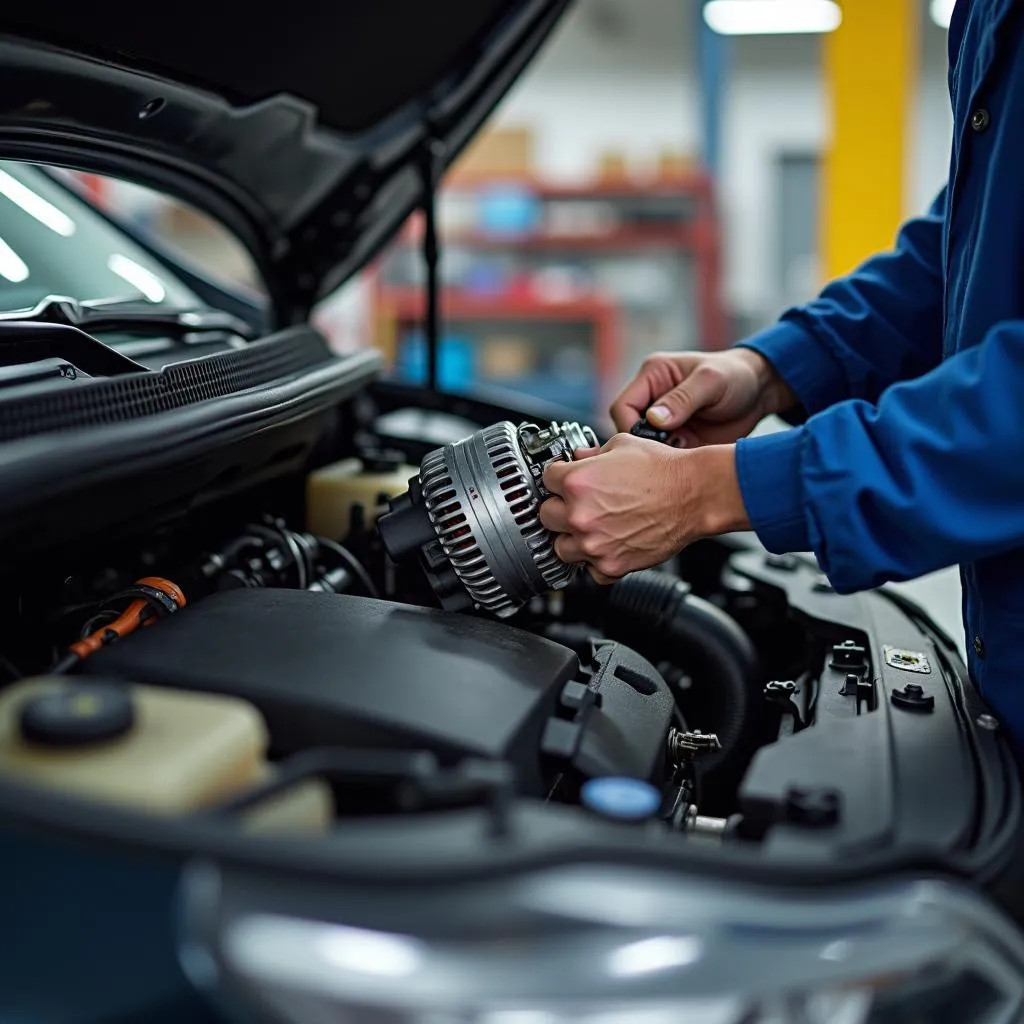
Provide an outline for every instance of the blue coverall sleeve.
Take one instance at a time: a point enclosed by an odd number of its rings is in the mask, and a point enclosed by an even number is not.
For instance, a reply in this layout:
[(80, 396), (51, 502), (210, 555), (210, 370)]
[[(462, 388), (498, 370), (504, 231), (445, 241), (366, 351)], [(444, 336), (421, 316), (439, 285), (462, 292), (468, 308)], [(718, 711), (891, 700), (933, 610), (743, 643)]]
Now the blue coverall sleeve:
[(891, 386), (875, 406), (864, 400), (845, 401), (814, 416), (799, 428), (737, 442), (737, 469), (752, 524), (765, 546), (775, 552), (812, 550), (837, 591), (848, 592), (915, 577), (958, 562), (972, 561), (1024, 545), (1024, 439), (1020, 404), (1024, 388), (1024, 321), (1013, 320), (995, 325), (980, 344), (962, 351), (918, 379)]
[(946, 191), (944, 187), (925, 216), (908, 221), (900, 232), (894, 250), (870, 259), (851, 274), (828, 285), (817, 299), (805, 306), (788, 311), (777, 324), (741, 343), (760, 352), (775, 367), (810, 415), (837, 402), (857, 397), (874, 403), (889, 385), (919, 376), (939, 364), (942, 350), (944, 278), (943, 261), (943, 225), (946, 208)]

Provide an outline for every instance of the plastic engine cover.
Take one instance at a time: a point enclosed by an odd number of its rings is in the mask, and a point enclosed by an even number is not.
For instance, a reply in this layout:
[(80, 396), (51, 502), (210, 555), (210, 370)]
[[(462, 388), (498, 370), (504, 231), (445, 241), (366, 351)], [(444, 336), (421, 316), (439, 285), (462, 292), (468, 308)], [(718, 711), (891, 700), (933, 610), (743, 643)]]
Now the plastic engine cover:
[(283, 755), (318, 746), (430, 750), (448, 764), (467, 756), (506, 760), (516, 766), (521, 792), (544, 793), (547, 761), (574, 767), (578, 775), (621, 774), (647, 778), (660, 771), (673, 705), (668, 688), (655, 669), (634, 652), (614, 643), (597, 644), (592, 664), (582, 666), (575, 652), (554, 642), (495, 621), (354, 596), (270, 589), (225, 591), (97, 653), (84, 664), (84, 672), (143, 683), (235, 695), (251, 701), (263, 714), (270, 729), (272, 753)]

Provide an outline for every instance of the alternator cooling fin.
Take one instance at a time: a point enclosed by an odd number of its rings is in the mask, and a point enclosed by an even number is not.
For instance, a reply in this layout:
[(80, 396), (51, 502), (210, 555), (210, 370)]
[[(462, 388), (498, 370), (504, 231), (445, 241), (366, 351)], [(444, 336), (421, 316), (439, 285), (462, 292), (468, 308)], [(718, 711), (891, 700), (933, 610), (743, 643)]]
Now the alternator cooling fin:
[(463, 480), (455, 469), (455, 444), (431, 452), (422, 462), (420, 478), (423, 500), (444, 553), (476, 605), (496, 615), (507, 616), (522, 604), (509, 593), (509, 587), (522, 573), (524, 568), (503, 556), (501, 544), (487, 544), (492, 560), (487, 559), (481, 539), (494, 524), (481, 520), (480, 508), (487, 503), (473, 499), (466, 489), (472, 489), (501, 503), (509, 514), (543, 583), (550, 589), (560, 589), (569, 583), (577, 568), (561, 562), (554, 553), (553, 536), (539, 520), (540, 493), (519, 444), (517, 432), (511, 423), (502, 421), (459, 443), (474, 446), (475, 464), (486, 467), (478, 479)]

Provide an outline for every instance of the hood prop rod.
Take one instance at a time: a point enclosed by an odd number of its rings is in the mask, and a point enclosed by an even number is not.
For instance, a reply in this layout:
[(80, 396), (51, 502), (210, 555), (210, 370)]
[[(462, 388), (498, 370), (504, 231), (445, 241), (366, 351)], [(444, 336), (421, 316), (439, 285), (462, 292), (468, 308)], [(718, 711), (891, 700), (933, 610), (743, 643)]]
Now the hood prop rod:
[(442, 169), (443, 144), (438, 138), (430, 138), (423, 147), (420, 168), (424, 192), (422, 206), (425, 221), (422, 254), (426, 272), (425, 295), (425, 315), (424, 330), (427, 360), (427, 387), (433, 392), (438, 391), (438, 362), (440, 321), (438, 272), (439, 268), (440, 248), (437, 231), (436, 210), (437, 193)]

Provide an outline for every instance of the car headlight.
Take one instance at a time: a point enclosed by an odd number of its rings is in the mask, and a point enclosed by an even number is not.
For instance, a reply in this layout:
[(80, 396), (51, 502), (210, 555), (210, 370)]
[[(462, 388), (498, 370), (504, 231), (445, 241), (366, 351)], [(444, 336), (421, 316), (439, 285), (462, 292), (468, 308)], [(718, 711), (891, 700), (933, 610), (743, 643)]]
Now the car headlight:
[[(392, 923), (389, 929), (366, 926), (375, 917), (365, 893), (352, 893), (353, 926), (291, 913), (278, 898), (272, 912), (233, 893), (215, 906), (199, 894), (221, 893), (224, 882), (191, 886), (184, 964), (195, 979), (282, 1021), (386, 1021), (390, 1024), (912, 1024), (990, 1024), (1020, 1020), (1024, 1009), (1024, 944), (1016, 930), (984, 898), (957, 884), (939, 880), (893, 881), (805, 895), (608, 868), (582, 866), (556, 870), (469, 897), (468, 887), (425, 894), (422, 903), (408, 894), (386, 900), (379, 917)], [(472, 897), (476, 917), (455, 905)], [(331, 906), (345, 905), (345, 897), (333, 890)]]

